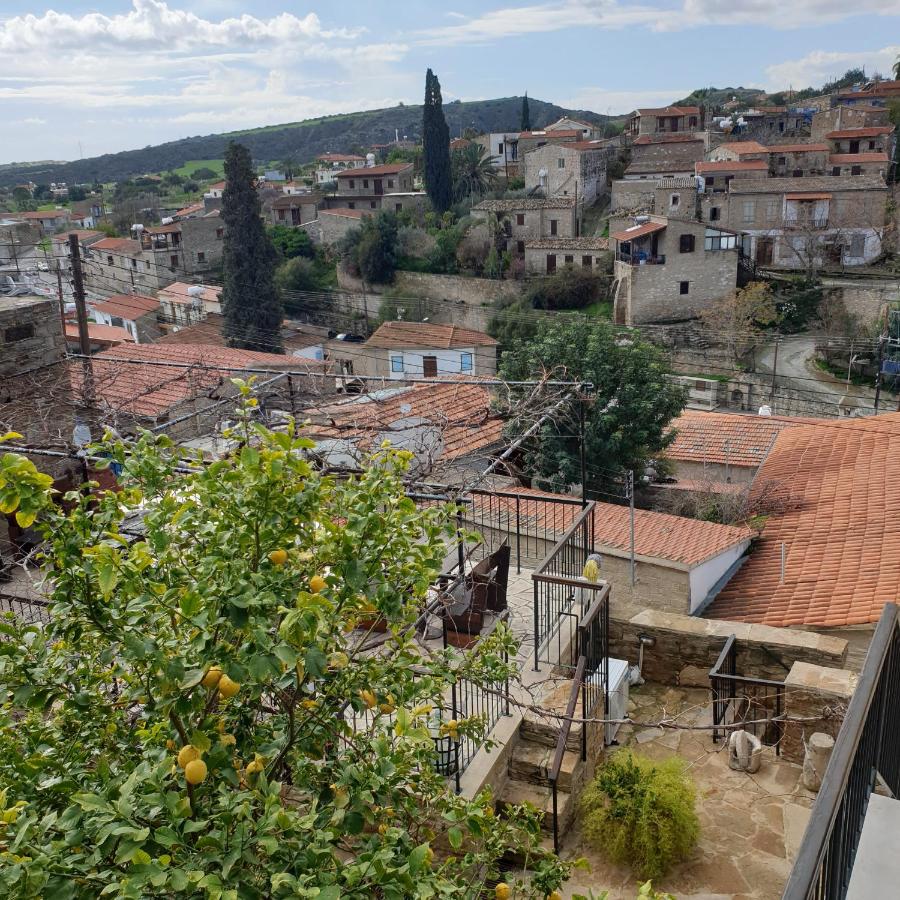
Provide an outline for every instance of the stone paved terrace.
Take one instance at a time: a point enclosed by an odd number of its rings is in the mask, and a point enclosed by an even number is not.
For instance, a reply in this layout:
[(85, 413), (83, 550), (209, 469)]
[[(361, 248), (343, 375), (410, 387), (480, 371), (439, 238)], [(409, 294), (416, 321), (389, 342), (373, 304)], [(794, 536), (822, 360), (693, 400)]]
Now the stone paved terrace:
[[(780, 897), (816, 796), (800, 784), (801, 767), (776, 757), (772, 748), (765, 748), (762, 768), (754, 776), (730, 770), (723, 744), (713, 745), (708, 730), (689, 731), (623, 726), (618, 733), (620, 744), (656, 759), (676, 754), (683, 758), (694, 781), (701, 829), (699, 841), (691, 857), (654, 884), (656, 889), (672, 893), (678, 900), (776, 900)], [(582, 841), (580, 821), (576, 822), (563, 843), (561, 855), (572, 858), (584, 857), (590, 862), (591, 872), (577, 871), (561, 893), (566, 900), (577, 893), (609, 891), (609, 900), (635, 900), (638, 882), (627, 868), (609, 864), (597, 850)], [(687, 725), (711, 722), (709, 691), (693, 688), (670, 688), (655, 683), (632, 688), (630, 715), (637, 720), (650, 721), (680, 713), (679, 721)]]

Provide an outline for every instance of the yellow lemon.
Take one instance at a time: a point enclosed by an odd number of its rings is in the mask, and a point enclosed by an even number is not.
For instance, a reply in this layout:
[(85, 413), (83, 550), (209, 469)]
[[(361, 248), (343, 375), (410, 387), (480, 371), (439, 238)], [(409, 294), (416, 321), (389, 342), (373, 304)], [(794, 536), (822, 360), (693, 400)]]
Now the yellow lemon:
[(562, 896), (560, 892), (556, 890), (547, 895), (547, 900), (562, 900)]
[(218, 683), (218, 690), (220, 695), (225, 699), (229, 699), (235, 695), (240, 689), (240, 684), (234, 681), (228, 676), (226, 674), (222, 674)]
[(182, 747), (178, 754), (177, 759), (178, 764), (182, 769), (186, 769), (187, 765), (196, 760), (200, 759), (201, 754), (197, 748), (189, 744)]
[(185, 767), (185, 777), (188, 784), (195, 785), (202, 783), (206, 779), (208, 772), (206, 763), (201, 759), (197, 758), (188, 763)]
[(505, 883), (498, 883), (495, 888), (495, 896), (496, 900), (507, 900), (511, 895), (511, 890), (509, 885)]
[(327, 585), (326, 580), (320, 575), (315, 575), (310, 580), (309, 585), (311, 593), (320, 593)]
[(288, 557), (288, 552), (284, 549), (277, 549), (268, 553), (268, 558), (273, 565), (280, 566), (284, 565), (287, 561)]
[(366, 689), (360, 691), (360, 696), (368, 708), (371, 709), (377, 705), (377, 699), (375, 695), (372, 691)]
[(265, 766), (264, 761), (258, 758), (250, 762), (246, 767), (245, 771), (248, 776), (262, 772)]
[(210, 667), (204, 676), (201, 682), (202, 686), (208, 689), (216, 688), (223, 674), (220, 667), (215, 665)]
[(395, 704), (388, 702), (379, 704), (379, 710), (384, 714), (389, 714), (393, 713), (395, 709)]

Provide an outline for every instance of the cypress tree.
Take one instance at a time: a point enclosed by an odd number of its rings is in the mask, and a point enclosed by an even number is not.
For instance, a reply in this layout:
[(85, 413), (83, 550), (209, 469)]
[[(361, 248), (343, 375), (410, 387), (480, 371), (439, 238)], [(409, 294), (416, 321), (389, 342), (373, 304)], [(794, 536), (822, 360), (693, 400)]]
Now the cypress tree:
[(426, 75), (423, 121), (424, 180), (427, 193), (436, 212), (442, 213), (448, 209), (452, 201), (452, 186), (449, 142), (449, 130), (443, 113), (441, 91), (438, 79), (429, 67)]
[(222, 305), (224, 320), (224, 336), (228, 346), (271, 353), (283, 353), (280, 331), (283, 314), (282, 305), (274, 280), (274, 269), (277, 253), (265, 229), (256, 187), (256, 179), (248, 149), (240, 144), (230, 141), (225, 154), (225, 184), (221, 214), (225, 229), (223, 254), (224, 278)]
[(524, 132), (527, 131), (531, 131), (531, 125), (529, 104), (527, 92), (526, 92), (523, 98), (521, 116), (520, 130)]

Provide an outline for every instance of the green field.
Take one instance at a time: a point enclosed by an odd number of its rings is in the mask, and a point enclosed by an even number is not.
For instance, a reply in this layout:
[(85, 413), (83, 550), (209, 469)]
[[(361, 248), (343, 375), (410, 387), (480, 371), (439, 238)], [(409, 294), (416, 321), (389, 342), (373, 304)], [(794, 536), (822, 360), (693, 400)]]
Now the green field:
[(206, 159), (204, 160), (190, 160), (180, 167), (174, 170), (176, 174), (186, 177), (191, 176), (194, 171), (201, 168), (208, 168), (216, 172), (220, 179), (224, 177), (224, 159)]

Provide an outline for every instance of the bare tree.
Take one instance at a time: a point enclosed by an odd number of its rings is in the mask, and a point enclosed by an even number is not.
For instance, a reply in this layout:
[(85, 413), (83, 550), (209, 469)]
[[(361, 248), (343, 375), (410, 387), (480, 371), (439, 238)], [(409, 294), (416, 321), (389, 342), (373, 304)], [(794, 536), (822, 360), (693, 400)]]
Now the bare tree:
[(754, 282), (721, 298), (701, 315), (705, 326), (716, 334), (719, 339), (727, 348), (735, 365), (739, 366), (764, 340), (764, 327), (778, 322), (776, 303), (769, 286), (763, 282)]

